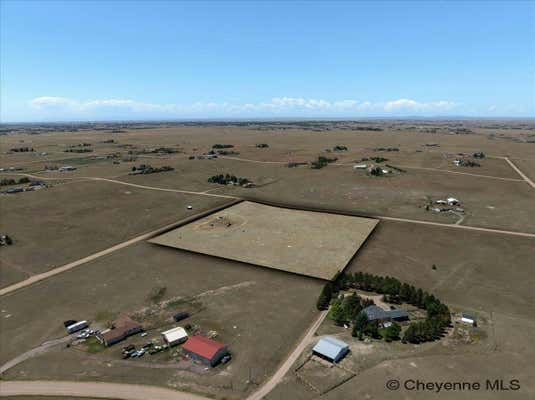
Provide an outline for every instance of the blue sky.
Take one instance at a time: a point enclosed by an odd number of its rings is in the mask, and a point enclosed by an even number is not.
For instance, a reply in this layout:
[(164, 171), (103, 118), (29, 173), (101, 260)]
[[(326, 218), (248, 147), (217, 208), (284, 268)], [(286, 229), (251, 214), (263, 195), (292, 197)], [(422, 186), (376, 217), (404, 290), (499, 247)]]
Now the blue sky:
[(1, 1), (1, 117), (2, 122), (77, 120), (286, 117), (447, 116), (535, 116), (535, 2), (366, 2), (166, 2), (91, 2)]

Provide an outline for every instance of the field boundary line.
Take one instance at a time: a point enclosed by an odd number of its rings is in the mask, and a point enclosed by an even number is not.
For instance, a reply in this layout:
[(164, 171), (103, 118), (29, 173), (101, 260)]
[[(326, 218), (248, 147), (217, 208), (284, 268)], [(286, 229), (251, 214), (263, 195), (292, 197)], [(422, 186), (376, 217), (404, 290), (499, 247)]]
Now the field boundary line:
[(24, 280), (0, 289), (0, 297), (16, 291), (39, 282), (43, 280), (64, 272), (114, 252), (141, 241), (146, 240), (175, 228), (231, 206), (243, 200), (235, 199), (233, 201), (217, 206), (187, 217), (180, 220), (143, 234), (83, 258), (39, 274), (33, 275), (29, 278)]

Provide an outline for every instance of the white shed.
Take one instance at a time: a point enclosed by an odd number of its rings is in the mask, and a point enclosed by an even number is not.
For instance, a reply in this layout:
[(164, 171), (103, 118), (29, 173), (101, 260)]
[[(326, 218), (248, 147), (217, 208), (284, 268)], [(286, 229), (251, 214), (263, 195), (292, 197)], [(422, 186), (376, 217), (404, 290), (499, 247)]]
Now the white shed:
[(170, 346), (176, 345), (184, 342), (188, 339), (188, 335), (184, 328), (180, 327), (175, 327), (175, 328), (162, 332), (162, 335), (164, 342)]
[(476, 326), (476, 319), (474, 315), (469, 313), (463, 312), (461, 314), (461, 321), (468, 324), (475, 326)]

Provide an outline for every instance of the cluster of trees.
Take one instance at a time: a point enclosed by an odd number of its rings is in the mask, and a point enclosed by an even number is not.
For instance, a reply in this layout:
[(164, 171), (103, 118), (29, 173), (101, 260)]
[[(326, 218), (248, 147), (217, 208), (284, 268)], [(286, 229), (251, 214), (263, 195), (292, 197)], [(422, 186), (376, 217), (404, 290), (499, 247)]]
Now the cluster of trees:
[(480, 164), (472, 160), (468, 159), (463, 159), (459, 160), (459, 165), (465, 167), (480, 167)]
[[(416, 306), (425, 310), (427, 314), (425, 321), (411, 322), (403, 336), (403, 342), (418, 343), (438, 339), (445, 328), (451, 324), (451, 315), (448, 307), (433, 295), (421, 289), (400, 281), (393, 277), (384, 277), (362, 272), (351, 274), (342, 274), (338, 276), (334, 283), (327, 283), (321, 293), (317, 303), (317, 309), (326, 310), (330, 304), (335, 311), (331, 309), (330, 314), (333, 320), (338, 323), (352, 322), (354, 336), (368, 335), (374, 337), (371, 333), (375, 333), (375, 328), (370, 325), (371, 321), (366, 322), (359, 312), (370, 304), (365, 305), (367, 300), (356, 299), (352, 296), (341, 299), (335, 297), (340, 290), (351, 288), (383, 294), (384, 301), (391, 303), (406, 303)], [(391, 339), (400, 334), (397, 327), (383, 330), (383, 337)]]
[(34, 149), (29, 147), (18, 147), (16, 148), (12, 148), (11, 147), (10, 152), (34, 152)]
[(137, 167), (135, 166), (132, 167), (132, 172), (138, 174), (147, 174), (164, 172), (168, 171), (172, 171), (175, 169), (171, 166), (153, 167), (150, 165), (141, 164), (141, 165)]
[(211, 147), (214, 149), (218, 149), (233, 148), (234, 146), (235, 145), (227, 144), (221, 144), (217, 143), (219, 144), (215, 144)]
[(372, 160), (378, 163), (382, 163), (383, 162), (388, 161), (388, 159), (383, 157), (370, 157), (370, 160)]
[(381, 147), (373, 149), (376, 151), (397, 152), (399, 151), (399, 148), (395, 147), (390, 147), (386, 148)]
[(12, 185), (29, 183), (30, 181), (31, 180), (27, 177), (22, 177), (17, 180), (12, 178), (5, 178), (1, 180), (0, 181), (0, 186), (7, 186)]
[(224, 175), (222, 174), (211, 176), (213, 177), (208, 178), (208, 182), (212, 183), (216, 183), (224, 185), (231, 184), (236, 184), (242, 186), (246, 185), (247, 184), (251, 182), (246, 178), (240, 177), (226, 173), (228, 174)]
[(135, 150), (130, 150), (129, 149), (128, 154), (132, 155), (141, 154), (174, 154), (179, 152), (178, 149), (173, 148), (169, 147), (160, 147), (158, 148), (149, 149)]
[(343, 145), (337, 145), (335, 146), (334, 146), (332, 150), (335, 151), (348, 151), (348, 147)]
[(370, 169), (370, 174), (374, 176), (382, 176), (384, 174), (382, 168), (380, 167), (374, 167)]
[(290, 162), (287, 164), (288, 168), (293, 168), (297, 167), (301, 165), (305, 165), (308, 163), (304, 162)]
[(64, 150), (64, 152), (79, 153), (86, 153), (93, 152), (93, 149), (89, 148), (85, 148), (84, 147), (80, 148), (71, 148)]
[(349, 296), (341, 296), (337, 297), (331, 301), (331, 307), (329, 312), (329, 316), (337, 325), (341, 326), (345, 324), (348, 324), (356, 320), (362, 310), (367, 307), (374, 304), (372, 300), (367, 299), (363, 299), (355, 293)]
[(255, 145), (257, 146), (255, 147), (260, 148), (269, 148), (269, 145), (265, 143), (260, 143)]
[(473, 155), (474, 158), (478, 158), (481, 159), (485, 158), (485, 154), (482, 152), (475, 152)]
[(311, 168), (314, 169), (320, 169), (326, 166), (330, 163), (337, 161), (337, 158), (330, 158), (323, 156), (319, 156), (317, 160), (311, 162)]
[(233, 150), (219, 150), (213, 151), (215, 150), (210, 150), (208, 154), (215, 155), (224, 155), (222, 156), (229, 155), (237, 155), (240, 153)]

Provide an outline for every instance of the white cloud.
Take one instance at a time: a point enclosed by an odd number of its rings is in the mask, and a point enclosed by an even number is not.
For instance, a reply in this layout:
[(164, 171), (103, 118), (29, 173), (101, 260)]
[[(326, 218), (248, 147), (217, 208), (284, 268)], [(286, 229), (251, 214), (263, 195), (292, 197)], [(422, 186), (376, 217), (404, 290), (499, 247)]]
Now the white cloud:
[(425, 103), (418, 102), (414, 100), (402, 98), (397, 100), (391, 101), (384, 103), (384, 110), (387, 111), (401, 110), (420, 111), (440, 111), (449, 110), (455, 107), (456, 103), (449, 101), (443, 101), (443, 100), (435, 102)]
[(296, 97), (276, 97), (267, 102), (237, 104), (212, 102), (197, 102), (185, 105), (173, 104), (157, 104), (141, 102), (130, 99), (107, 99), (79, 100), (62, 97), (46, 96), (33, 99), (28, 103), (31, 107), (44, 113), (48, 112), (76, 116), (97, 116), (104, 113), (108, 115), (119, 114), (127, 114), (139, 118), (150, 117), (226, 116), (245, 116), (294, 115), (313, 116), (318, 115), (331, 116), (342, 115), (346, 116), (367, 114), (374, 115), (390, 115), (443, 113), (453, 109), (458, 105), (454, 102), (442, 100), (433, 102), (421, 102), (411, 99), (404, 98), (382, 102), (361, 101), (350, 99), (331, 101), (320, 99)]

